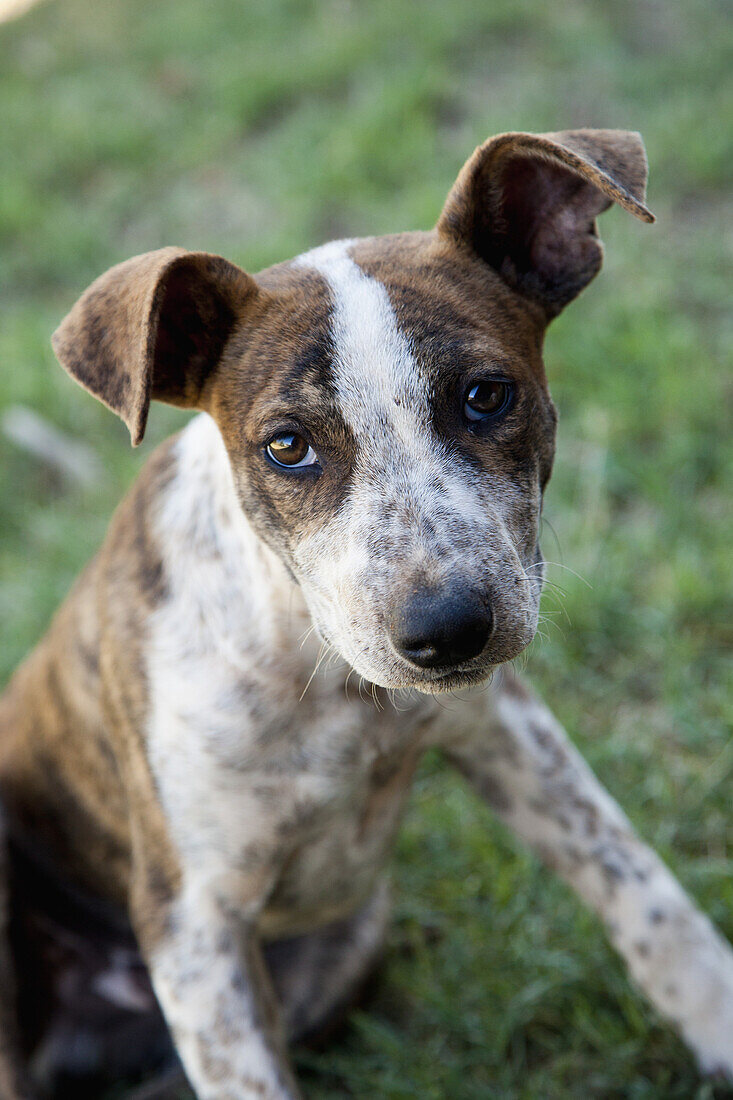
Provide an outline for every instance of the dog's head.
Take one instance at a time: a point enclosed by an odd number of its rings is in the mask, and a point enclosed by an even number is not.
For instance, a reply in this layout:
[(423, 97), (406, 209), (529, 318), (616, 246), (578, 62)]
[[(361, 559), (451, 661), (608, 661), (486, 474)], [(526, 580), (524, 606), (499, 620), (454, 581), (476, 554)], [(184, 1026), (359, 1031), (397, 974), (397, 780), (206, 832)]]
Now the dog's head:
[(602, 255), (594, 218), (614, 201), (648, 222), (653, 219), (643, 204), (647, 165), (639, 135), (614, 131), (575, 131), (548, 135), (504, 134), (479, 147), (461, 171), (434, 231), (328, 244), (253, 277), (219, 257), (173, 249), (146, 254), (113, 268), (86, 292), (56, 332), (53, 345), (65, 369), (127, 421), (135, 444), (142, 439), (151, 398), (209, 411), (222, 432), (241, 504), (259, 535), (279, 553), (300, 585), (319, 631), (361, 675), (378, 685), (436, 691), (484, 679), (493, 666), (515, 657), (532, 639), (537, 623), (541, 583), (538, 532), (543, 490), (551, 472), (556, 419), (540, 357), (545, 326), (598, 272)]

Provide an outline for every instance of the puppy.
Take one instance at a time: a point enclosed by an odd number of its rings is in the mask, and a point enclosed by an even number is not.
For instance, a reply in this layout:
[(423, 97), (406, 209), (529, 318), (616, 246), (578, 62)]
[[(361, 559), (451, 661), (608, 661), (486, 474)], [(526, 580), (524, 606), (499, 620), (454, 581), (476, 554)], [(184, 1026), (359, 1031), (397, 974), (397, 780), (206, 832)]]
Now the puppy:
[[(107, 539), (0, 702), (0, 780), (7, 862), (2, 874), (10, 905), (0, 945), (2, 1035), (0, 1093), (7, 1100), (100, 1087), (101, 1077), (144, 1070), (164, 1060), (169, 1034), (199, 1100), (293, 1100), (299, 1093), (286, 1056), (286, 1043), (316, 1030), (350, 1002), (379, 955), (388, 909), (384, 871), (416, 766), (425, 749), (437, 746), (506, 822), (599, 913), (639, 987), (686, 1038), (705, 1071), (733, 1072), (733, 954), (588, 770), (549, 711), (506, 668), (536, 633), (542, 578), (538, 535), (543, 492), (552, 469), (556, 419), (540, 357), (545, 327), (594, 277), (602, 262), (595, 218), (614, 202), (646, 222), (644, 146), (636, 133), (584, 130), (542, 135), (504, 133), (479, 147), (461, 170), (434, 231), (331, 243), (252, 277), (220, 257), (170, 248), (137, 257), (110, 270), (88, 289), (53, 336), (56, 353), (70, 375), (124, 419), (136, 445), (143, 437), (151, 398), (203, 412), (157, 451), (112, 521)], [(454, 691), (450, 711), (438, 698)]]

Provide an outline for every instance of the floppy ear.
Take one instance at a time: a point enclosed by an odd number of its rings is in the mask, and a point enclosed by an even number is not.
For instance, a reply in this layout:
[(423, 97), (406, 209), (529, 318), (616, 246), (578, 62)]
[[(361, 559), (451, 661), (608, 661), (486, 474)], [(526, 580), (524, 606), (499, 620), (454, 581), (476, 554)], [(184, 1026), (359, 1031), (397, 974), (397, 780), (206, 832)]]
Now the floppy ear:
[(239, 268), (218, 256), (174, 248), (166, 248), (133, 258), (110, 269), (89, 287), (53, 334), (52, 345), (61, 364), (84, 387), (122, 418), (130, 430), (134, 447), (143, 439), (151, 397), (175, 405), (196, 407), (207, 376), (216, 365), (245, 302), (259, 293), (254, 280)]
[(601, 267), (602, 247), (596, 233), (595, 218), (614, 202), (647, 223), (655, 220), (644, 204), (647, 164), (643, 141), (638, 133), (612, 130), (578, 130), (544, 134), (508, 133), (494, 137), (478, 147), (462, 169), (448, 197), (437, 226), (437, 231), (469, 246), (519, 292), (539, 303), (551, 319), (587, 285)]

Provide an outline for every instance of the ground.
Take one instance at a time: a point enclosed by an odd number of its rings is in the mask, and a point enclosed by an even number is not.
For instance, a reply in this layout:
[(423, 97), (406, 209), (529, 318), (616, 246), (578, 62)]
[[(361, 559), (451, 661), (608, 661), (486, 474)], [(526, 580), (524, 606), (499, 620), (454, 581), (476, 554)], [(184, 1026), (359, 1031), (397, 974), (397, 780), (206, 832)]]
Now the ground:
[[(652, 228), (614, 210), (600, 222), (608, 256), (603, 274), (549, 330), (547, 368), (561, 417), (559, 458), (547, 499), (544, 550), (552, 562), (543, 629), (527, 660), (528, 671), (605, 783), (727, 935), (733, 939), (733, 872), (731, 694), (730, 478), (732, 462), (729, 285), (730, 277), (733, 19), (723, 0), (670, 5), (660, 0), (471, 0), (378, 0), (366, 6), (353, 0), (155, 0), (50, 0), (0, 28), (0, 404), (27, 406), (93, 448), (102, 472), (88, 488), (61, 478), (0, 434), (0, 618), (4, 625), (0, 682), (40, 635), (74, 576), (101, 540), (110, 512), (154, 445), (185, 418), (156, 408), (144, 447), (132, 453), (123, 426), (67, 379), (52, 357), (48, 336), (77, 295), (104, 268), (134, 253), (171, 243), (221, 252), (253, 270), (329, 238), (431, 226), (462, 160), (487, 135), (507, 129), (550, 130), (584, 125), (641, 129), (650, 152)], [(295, 1055), (308, 1100), (377, 1096), (394, 1100), (520, 1100), (582, 1097), (669, 1100), (729, 1095), (699, 1080), (684, 1046), (632, 990), (594, 919), (500, 828), (454, 776), (429, 759), (420, 775), (393, 865), (397, 909), (385, 967), (372, 999), (335, 1046)]]

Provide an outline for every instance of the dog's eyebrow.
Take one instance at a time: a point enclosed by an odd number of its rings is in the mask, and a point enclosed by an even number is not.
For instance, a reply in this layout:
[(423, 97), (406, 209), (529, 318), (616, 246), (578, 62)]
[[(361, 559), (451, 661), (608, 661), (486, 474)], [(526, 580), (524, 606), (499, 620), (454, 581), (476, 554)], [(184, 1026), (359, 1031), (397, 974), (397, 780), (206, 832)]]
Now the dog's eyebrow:
[(307, 375), (315, 371), (322, 371), (324, 367), (329, 366), (333, 359), (333, 344), (329, 334), (325, 334), (317, 339), (308, 342), (298, 349), (291, 372), (291, 376), (300, 377)]
[(253, 425), (254, 433), (263, 437), (269, 432), (291, 429), (296, 430), (302, 429), (309, 434), (320, 437), (345, 435), (347, 429), (341, 418), (335, 405), (326, 405), (318, 409), (312, 407), (304, 408), (302, 404), (289, 404), (278, 401), (260, 411)]
[(291, 377), (287, 384), (258, 406), (251, 420), (250, 430), (260, 442), (267, 434), (290, 427), (294, 430), (302, 429), (317, 442), (329, 442), (336, 446), (352, 446), (352, 434), (342, 415), (336, 394), (328, 383), (313, 376), (301, 378)]

